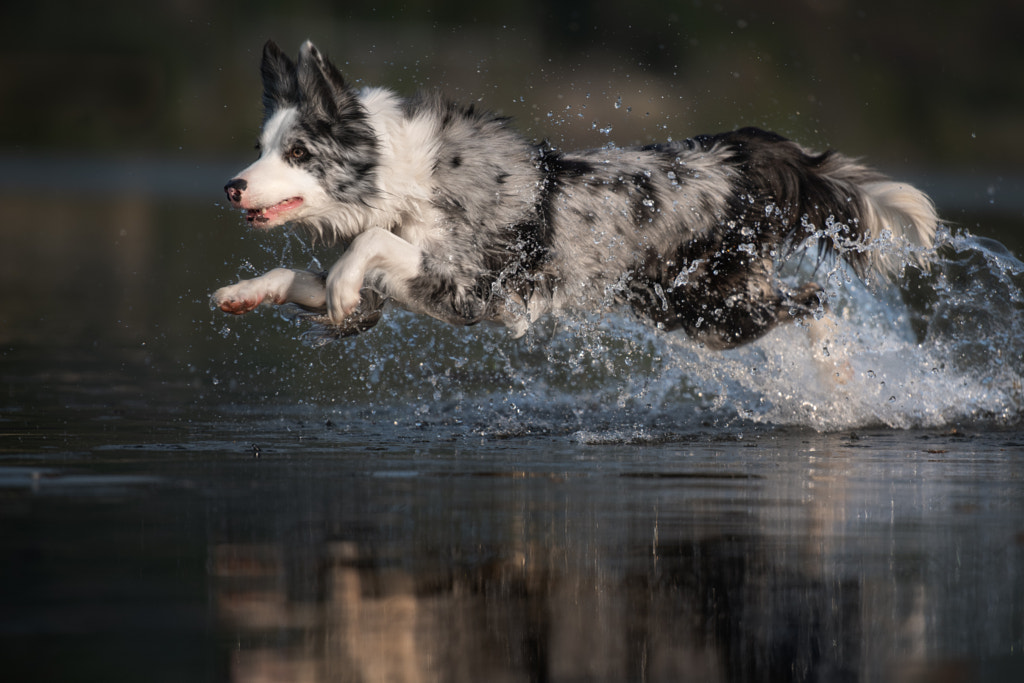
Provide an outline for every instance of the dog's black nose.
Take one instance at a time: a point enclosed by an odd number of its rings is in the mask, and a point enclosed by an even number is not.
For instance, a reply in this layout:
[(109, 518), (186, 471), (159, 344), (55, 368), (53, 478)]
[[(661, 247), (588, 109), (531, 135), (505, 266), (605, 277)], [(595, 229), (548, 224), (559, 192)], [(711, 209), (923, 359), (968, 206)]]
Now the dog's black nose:
[(240, 178), (234, 178), (226, 184), (224, 189), (226, 193), (228, 200), (234, 203), (239, 203), (242, 197), (242, 193), (247, 187), (247, 181)]

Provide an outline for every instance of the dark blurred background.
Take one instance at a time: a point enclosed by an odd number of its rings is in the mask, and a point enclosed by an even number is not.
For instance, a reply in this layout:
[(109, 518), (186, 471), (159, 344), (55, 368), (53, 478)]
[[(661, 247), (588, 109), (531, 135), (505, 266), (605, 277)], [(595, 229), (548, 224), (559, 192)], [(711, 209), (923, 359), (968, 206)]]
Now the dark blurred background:
[(551, 0), (489, 2), (407, 0), (349, 3), (330, 0), (255, 0), (210, 3), (203, 0), (57, 2), (9, 3), (0, 30), (0, 150), (7, 154), (145, 155), (241, 160), (250, 153), (259, 114), (258, 60), (262, 43), (272, 37), (291, 53), (310, 37), (358, 82), (391, 86), (403, 93), (434, 86), (517, 118), (524, 133), (568, 145), (622, 144), (715, 131), (748, 124), (767, 126), (817, 147), (834, 146), (887, 166), (918, 171), (983, 169), (1005, 174), (1015, 172), (1024, 156), (1024, 39), (1024, 2), (790, 0), (768, 3), (758, 0), (650, 0), (578, 2)]

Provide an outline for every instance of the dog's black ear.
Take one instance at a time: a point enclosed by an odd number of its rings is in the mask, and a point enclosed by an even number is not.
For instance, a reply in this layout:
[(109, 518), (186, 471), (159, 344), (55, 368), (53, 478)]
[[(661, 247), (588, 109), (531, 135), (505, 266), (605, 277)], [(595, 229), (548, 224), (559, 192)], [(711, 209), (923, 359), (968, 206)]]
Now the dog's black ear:
[(301, 46), (297, 68), (299, 88), (307, 100), (322, 111), (332, 113), (356, 102), (357, 98), (355, 92), (348, 86), (339, 70), (319, 52), (312, 42), (308, 41)]
[(282, 106), (296, 103), (298, 98), (298, 81), (295, 63), (281, 51), (279, 47), (272, 41), (268, 41), (264, 46), (261, 68), (264, 89), (263, 100), (266, 119)]

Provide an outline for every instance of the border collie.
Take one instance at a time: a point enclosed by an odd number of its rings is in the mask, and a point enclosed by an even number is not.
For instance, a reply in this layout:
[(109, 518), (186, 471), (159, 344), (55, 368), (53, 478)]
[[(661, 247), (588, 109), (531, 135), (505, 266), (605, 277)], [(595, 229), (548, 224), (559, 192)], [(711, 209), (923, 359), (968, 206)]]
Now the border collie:
[(921, 192), (835, 152), (814, 153), (774, 133), (751, 128), (638, 147), (569, 152), (521, 138), (505, 118), (426, 93), (406, 99), (382, 88), (355, 89), (309, 41), (302, 46), (296, 63), (268, 41), (262, 59), (264, 117), (258, 145), (259, 159), (225, 185), (228, 200), (258, 229), (296, 223), (347, 247), (326, 273), (281, 268), (215, 291), (212, 306), (237, 315), (263, 304), (294, 304), (315, 314), (337, 337), (362, 332), (378, 322), (386, 302), (460, 326), (494, 320), (519, 334), (544, 313), (566, 308), (598, 309), (621, 304), (662, 330), (680, 329), (710, 348), (726, 349), (754, 340), (780, 323), (823, 314), (821, 289), (815, 282), (787, 287), (775, 270), (786, 257), (816, 239), (819, 256), (841, 256), (860, 274), (897, 275), (908, 260), (923, 264), (938, 222), (931, 200)]

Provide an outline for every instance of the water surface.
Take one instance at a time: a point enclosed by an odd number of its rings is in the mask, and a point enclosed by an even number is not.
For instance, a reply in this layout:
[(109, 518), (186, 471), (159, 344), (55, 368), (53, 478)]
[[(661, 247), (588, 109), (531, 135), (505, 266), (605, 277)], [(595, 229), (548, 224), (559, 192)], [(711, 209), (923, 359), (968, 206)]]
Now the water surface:
[(830, 385), (811, 366), (805, 330), (783, 329), (751, 347), (718, 355), (616, 315), (544, 324), (518, 342), (491, 328), (452, 329), (396, 311), (370, 335), (322, 346), (309, 326), (265, 312), (231, 319), (209, 310), (205, 298), (215, 285), (286, 262), (301, 265), (331, 256), (295, 237), (248, 233), (210, 199), (153, 200), (142, 186), (129, 198), (8, 194), (0, 283), (10, 295), (0, 305), (0, 535), (0, 649), (10, 680), (446, 680), (771, 681), (780, 680), (1013, 680), (1024, 664), (1024, 481), (1020, 419), (1020, 263), (1007, 251), (972, 234), (949, 234), (932, 273), (911, 273), (902, 289), (866, 288), (837, 270), (829, 276), (852, 380)]

